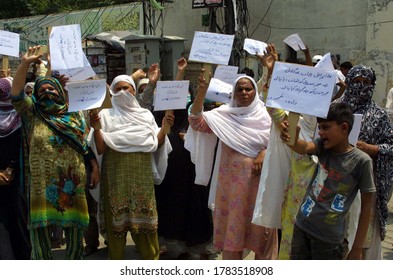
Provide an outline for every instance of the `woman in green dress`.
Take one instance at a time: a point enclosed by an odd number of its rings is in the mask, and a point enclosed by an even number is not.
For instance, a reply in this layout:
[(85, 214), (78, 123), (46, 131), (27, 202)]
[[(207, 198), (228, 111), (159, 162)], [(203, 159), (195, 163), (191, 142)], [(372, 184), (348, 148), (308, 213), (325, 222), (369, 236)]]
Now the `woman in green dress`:
[(37, 47), (31, 47), (24, 56), (16, 72), (11, 91), (14, 106), (16, 110), (22, 117), (24, 139), (26, 146), (24, 157), (27, 175), (27, 181), (29, 193), (29, 224), (32, 249), (32, 259), (54, 259), (51, 251), (50, 230), (50, 225), (58, 225), (64, 228), (66, 240), (66, 259), (83, 259), (83, 234), (88, 224), (89, 219), (85, 194), (86, 182), (85, 162), (92, 166), (91, 179), (91, 184), (95, 185), (99, 180), (99, 174), (98, 165), (94, 155), (87, 145), (86, 124), (81, 112), (68, 112), (68, 105), (65, 93), (62, 86), (57, 79), (50, 77), (41, 77), (36, 80), (31, 98), (24, 93), (26, 74), (31, 63), (39, 61), (41, 56), (34, 54)]
[(166, 171), (168, 154), (172, 149), (167, 136), (174, 121), (173, 113), (168, 113), (163, 120), (161, 129), (158, 127), (152, 114), (149, 110), (141, 108), (135, 96), (135, 83), (129, 75), (120, 75), (115, 78), (110, 87), (110, 92), (112, 96), (112, 108), (103, 110), (98, 114), (94, 112), (90, 114), (91, 125), (94, 129), (94, 139), (98, 154), (103, 154), (101, 169), (101, 177), (100, 219), (101, 233), (107, 240), (109, 259), (124, 259), (124, 253), (126, 242), (126, 236), (129, 230), (142, 259), (159, 259), (159, 249), (157, 233), (157, 214), (154, 190), (154, 184), (161, 184)]

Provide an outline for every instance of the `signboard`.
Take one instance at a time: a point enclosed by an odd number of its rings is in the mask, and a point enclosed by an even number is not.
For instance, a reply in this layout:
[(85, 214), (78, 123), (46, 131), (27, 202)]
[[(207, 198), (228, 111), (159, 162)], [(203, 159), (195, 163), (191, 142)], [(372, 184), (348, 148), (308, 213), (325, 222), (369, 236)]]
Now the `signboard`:
[(80, 25), (76, 24), (74, 25), (58, 26), (54, 26), (51, 33), (49, 37), (50, 46), (51, 62), (52, 69), (57, 70), (64, 69), (68, 69), (79, 68), (84, 67), (81, 34)]
[(189, 81), (157, 81), (156, 91), (154, 105), (154, 111), (172, 110), (181, 109), (186, 109), (187, 100), (189, 85)]
[(102, 104), (106, 96), (106, 80), (87, 80), (85, 81), (77, 82), (73, 82), (67, 83), (68, 94), (69, 100), (69, 107), (68, 111), (73, 112), (83, 110), (88, 110), (101, 107)]
[(96, 74), (92, 68), (85, 54), (83, 52), (83, 67), (70, 69), (59, 69), (59, 73), (68, 77), (70, 81), (78, 81), (85, 80), (94, 76), (96, 76)]
[(16, 57), (19, 57), (19, 44), (20, 38), (19, 34), (0, 30), (0, 54)]
[(276, 62), (274, 68), (266, 104), (267, 107), (280, 108), (291, 112), (302, 113), (323, 118), (327, 116), (336, 79), (336, 75), (335, 71), (330, 71), (313, 67), (281, 62)]
[(215, 33), (203, 32), (196, 31), (193, 40), (189, 57), (189, 61), (222, 65), (228, 65), (232, 50), (234, 39), (234, 35), (228, 35)]
[(216, 69), (214, 74), (214, 78), (218, 79), (228, 84), (232, 85), (234, 82), (238, 77), (238, 67), (236, 66), (219, 65)]
[(233, 86), (213, 77), (210, 81), (208, 89), (207, 88), (206, 98), (216, 102), (225, 103), (230, 103)]
[(223, 7), (224, 5), (224, 0), (192, 0), (192, 7), (193, 9), (197, 8), (201, 8), (218, 7)]
[(263, 55), (265, 50), (266, 50), (267, 44), (263, 42), (247, 38), (245, 40), (243, 49), (247, 51), (249, 54), (254, 55), (258, 55), (256, 54)]

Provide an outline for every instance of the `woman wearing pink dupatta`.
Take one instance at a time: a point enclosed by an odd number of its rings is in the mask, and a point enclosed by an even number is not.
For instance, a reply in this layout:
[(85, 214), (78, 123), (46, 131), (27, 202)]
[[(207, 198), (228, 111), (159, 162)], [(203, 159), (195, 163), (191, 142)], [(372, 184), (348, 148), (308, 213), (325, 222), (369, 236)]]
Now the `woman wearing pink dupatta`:
[(202, 106), (207, 90), (207, 84), (204, 78), (200, 75), (198, 92), (189, 117), (190, 128), (187, 133), (185, 147), (190, 150), (192, 159), (196, 165), (196, 182), (207, 182), (210, 178), (212, 157), (217, 137), (219, 140), (216, 161), (211, 183), (210, 206), (213, 210), (214, 232), (214, 245), (222, 251), (222, 259), (242, 259), (244, 249), (254, 250), (255, 259), (276, 259), (278, 243), (276, 230), (256, 225), (251, 223), (265, 151), (269, 140), (271, 120), (262, 101), (258, 99), (256, 82), (250, 77), (242, 76), (235, 81), (230, 103), (208, 112), (202, 112)]

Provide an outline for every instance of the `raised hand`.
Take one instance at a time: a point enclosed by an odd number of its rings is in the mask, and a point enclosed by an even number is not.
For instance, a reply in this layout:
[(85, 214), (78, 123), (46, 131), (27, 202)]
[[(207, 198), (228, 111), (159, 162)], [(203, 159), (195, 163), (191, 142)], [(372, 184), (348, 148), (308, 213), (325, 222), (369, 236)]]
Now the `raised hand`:
[(208, 86), (208, 82), (206, 80), (204, 76), (205, 69), (202, 68), (200, 72), (200, 74), (198, 78), (198, 89), (206, 89), (207, 91)]
[(267, 67), (269, 71), (272, 71), (274, 66), (275, 61), (278, 61), (278, 54), (275, 48), (274, 44), (268, 44), (265, 51), (263, 55), (257, 54), (257, 56), (263, 66)]
[(185, 71), (187, 67), (188, 64), (186, 59), (183, 57), (177, 61), (177, 73), (175, 79), (176, 80), (182, 80), (184, 79)]
[(37, 46), (29, 47), (28, 51), (25, 54), (22, 58), (22, 62), (23, 61), (29, 65), (32, 63), (36, 63), (40, 64), (41, 62), (41, 56), (42, 58), (43, 54), (36, 54), (39, 53), (40, 46), (39, 45)]
[(138, 82), (141, 79), (146, 77), (146, 73), (141, 69), (136, 70), (134, 73), (132, 73), (131, 77), (133, 78), (134, 82)]
[(186, 59), (183, 57), (181, 58), (177, 61), (177, 65), (178, 71), (182, 71), (183, 72), (185, 71), (188, 64)]
[(165, 135), (168, 135), (170, 132), (172, 125), (173, 127), (174, 121), (174, 115), (173, 110), (167, 110), (165, 113), (165, 115), (162, 121), (162, 127), (164, 130)]
[(158, 80), (159, 80), (160, 76), (160, 71), (159, 66), (156, 62), (155, 64), (153, 64), (149, 67), (148, 74), (149, 83), (153, 85), (155, 85)]

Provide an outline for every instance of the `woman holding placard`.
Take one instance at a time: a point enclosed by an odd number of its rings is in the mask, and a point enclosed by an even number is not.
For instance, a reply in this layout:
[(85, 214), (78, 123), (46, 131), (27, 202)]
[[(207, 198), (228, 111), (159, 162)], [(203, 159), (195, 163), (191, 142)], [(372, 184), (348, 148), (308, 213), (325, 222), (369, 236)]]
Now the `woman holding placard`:
[[(29, 222), (32, 251), (32, 259), (53, 259), (50, 238), (50, 225), (63, 225), (67, 242), (66, 259), (84, 259), (83, 250), (83, 235), (89, 220), (85, 192), (86, 187), (93, 187), (99, 180), (99, 174), (98, 165), (94, 155), (87, 145), (87, 133), (85, 119), (81, 113), (68, 113), (68, 105), (64, 90), (57, 79), (50, 77), (41, 77), (36, 80), (31, 98), (24, 93), (26, 74), (31, 63), (39, 61), (41, 56), (35, 54), (37, 47), (33, 47), (24, 55), (15, 75), (11, 92), (14, 107), (21, 115), (23, 123), (24, 140), (26, 145), (24, 161), (29, 194)], [(91, 164), (91, 186), (86, 186), (86, 171), (85, 164)]]
[(159, 247), (157, 233), (157, 214), (154, 190), (154, 183), (161, 184), (166, 171), (168, 154), (172, 149), (167, 137), (174, 120), (173, 114), (168, 113), (163, 120), (161, 129), (158, 127), (151, 112), (141, 107), (137, 101), (134, 81), (129, 75), (120, 75), (115, 78), (110, 87), (111, 100), (113, 108), (109, 109), (104, 109), (98, 114), (91, 114), (90, 119), (91, 125), (94, 129), (94, 139), (98, 154), (103, 155), (102, 162), (102, 176), (100, 206), (101, 232), (107, 240), (109, 259), (124, 259), (127, 232), (129, 231), (143, 260), (159, 259)]
[(257, 93), (257, 85), (251, 77), (242, 76), (235, 81), (230, 104), (225, 105), (208, 112), (202, 112), (203, 101), (209, 86), (201, 72), (199, 79), (199, 88), (189, 118), (190, 128), (186, 134), (185, 147), (190, 150), (192, 159), (196, 165), (196, 183), (207, 185), (210, 177), (217, 138), (219, 139), (219, 143), (211, 185), (211, 191), (209, 199), (209, 205), (213, 210), (213, 219), (214, 225), (213, 242), (216, 247), (222, 250), (222, 259), (242, 259), (243, 251), (247, 249), (254, 251), (256, 259), (275, 259), (277, 255), (277, 231), (260, 226), (251, 223), (265, 151), (268, 143), (271, 121), (264, 105), (260, 100)]

